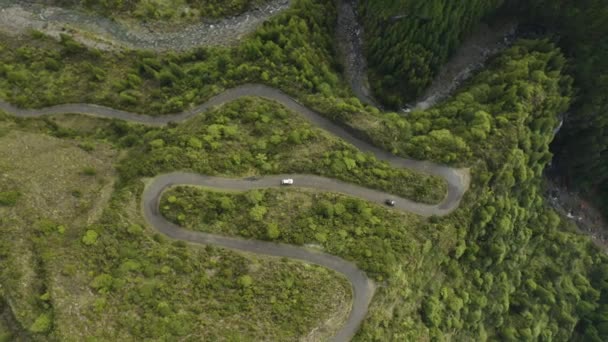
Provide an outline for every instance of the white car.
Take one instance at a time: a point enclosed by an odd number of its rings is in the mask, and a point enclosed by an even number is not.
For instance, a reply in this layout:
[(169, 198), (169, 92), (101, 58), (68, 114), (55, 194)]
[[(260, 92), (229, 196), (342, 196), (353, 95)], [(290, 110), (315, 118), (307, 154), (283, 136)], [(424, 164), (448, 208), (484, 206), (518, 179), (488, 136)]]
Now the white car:
[(281, 185), (292, 185), (294, 182), (294, 180), (290, 178), (286, 179), (282, 179), (281, 181)]

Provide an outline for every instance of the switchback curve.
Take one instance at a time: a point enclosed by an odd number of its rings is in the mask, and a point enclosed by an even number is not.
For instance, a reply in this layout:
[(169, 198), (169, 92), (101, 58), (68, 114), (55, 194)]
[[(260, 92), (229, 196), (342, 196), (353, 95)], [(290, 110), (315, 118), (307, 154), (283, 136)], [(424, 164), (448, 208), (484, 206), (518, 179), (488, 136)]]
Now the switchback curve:
[(443, 201), (436, 205), (425, 205), (404, 199), (400, 208), (405, 211), (409, 211), (422, 216), (445, 215), (457, 208), (464, 193), (468, 189), (469, 174), (467, 169), (456, 169), (446, 166), (426, 161), (419, 161), (396, 156), (354, 136), (347, 130), (298, 102), (287, 94), (275, 88), (260, 84), (245, 84), (225, 91), (213, 97), (204, 103), (189, 110), (178, 113), (159, 116), (149, 116), (92, 104), (81, 103), (60, 105), (36, 109), (24, 109), (18, 108), (4, 101), (0, 101), (0, 109), (18, 117), (35, 117), (68, 113), (78, 113), (93, 116), (118, 119), (156, 126), (163, 126), (170, 122), (182, 122), (193, 116), (225, 103), (247, 96), (256, 96), (276, 101), (291, 110), (301, 115), (314, 125), (344, 140), (353, 145), (363, 152), (373, 154), (377, 159), (388, 162), (392, 167), (409, 169), (443, 178), (447, 182), (448, 188), (447, 194)]
[(296, 186), (318, 189), (322, 191), (333, 191), (357, 197), (380, 204), (387, 198), (396, 198), (395, 209), (428, 217), (434, 215), (441, 216), (446, 215), (457, 208), (469, 184), (469, 173), (467, 169), (456, 169), (426, 161), (418, 161), (395, 156), (372, 145), (354, 136), (345, 129), (301, 104), (280, 90), (259, 84), (246, 84), (221, 93), (202, 104), (186, 111), (170, 115), (154, 117), (91, 104), (67, 104), (37, 109), (22, 109), (0, 100), (0, 109), (18, 117), (36, 117), (69, 113), (78, 113), (94, 116), (118, 119), (150, 125), (161, 126), (171, 122), (181, 122), (199, 113), (206, 111), (215, 106), (246, 96), (256, 96), (273, 100), (298, 113), (315, 125), (335, 135), (352, 144), (362, 151), (369, 153), (397, 168), (406, 168), (441, 177), (448, 183), (448, 193), (442, 202), (436, 205), (422, 204), (386, 193), (323, 177), (310, 175), (278, 175), (244, 179), (231, 179), (178, 172), (157, 176), (146, 187), (142, 196), (142, 208), (144, 217), (149, 224), (161, 233), (173, 238), (194, 243), (211, 244), (231, 249), (267, 255), (287, 257), (324, 266), (343, 274), (348, 278), (353, 287), (353, 305), (347, 321), (334, 338), (337, 341), (348, 341), (354, 335), (365, 316), (374, 291), (373, 282), (352, 263), (338, 257), (296, 246), (252, 240), (248, 240), (186, 230), (167, 221), (159, 212), (158, 208), (160, 196), (164, 190), (173, 185), (198, 185), (227, 190), (245, 190), (278, 186), (282, 178), (294, 178)]
[(373, 282), (353, 263), (332, 255), (309, 249), (286, 244), (243, 239), (193, 231), (185, 229), (166, 220), (159, 211), (160, 198), (165, 189), (175, 185), (205, 186), (223, 190), (243, 190), (273, 187), (280, 183), (280, 177), (288, 177), (277, 175), (253, 180), (220, 178), (190, 173), (176, 172), (155, 177), (146, 187), (142, 195), (142, 209), (145, 220), (156, 229), (162, 233), (172, 238), (193, 243), (213, 245), (230, 249), (265, 255), (295, 259), (323, 266), (342, 274), (348, 279), (352, 286), (353, 296), (353, 303), (347, 320), (334, 337), (334, 341), (341, 342), (351, 340), (357, 331), (360, 324), (365, 317), (375, 289)]

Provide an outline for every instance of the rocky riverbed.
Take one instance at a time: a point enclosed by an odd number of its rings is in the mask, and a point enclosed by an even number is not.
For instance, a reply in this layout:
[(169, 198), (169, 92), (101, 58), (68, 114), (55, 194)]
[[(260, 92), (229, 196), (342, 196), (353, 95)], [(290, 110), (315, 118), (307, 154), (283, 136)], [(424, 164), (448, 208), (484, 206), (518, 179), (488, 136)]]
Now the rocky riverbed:
[(229, 45), (239, 41), (263, 22), (288, 8), (291, 4), (291, 0), (271, 0), (266, 4), (236, 16), (215, 20), (202, 20), (198, 23), (182, 26), (172, 30), (167, 30), (166, 25), (152, 22), (146, 23), (117, 21), (98, 15), (57, 7), (43, 6), (39, 4), (12, 0), (0, 0), (0, 30), (10, 34), (22, 34), (33, 29), (43, 32), (51, 36), (59, 37), (61, 33), (70, 33), (77, 40), (86, 45), (105, 50), (122, 47), (162, 51), (167, 50), (185, 50), (200, 46)]

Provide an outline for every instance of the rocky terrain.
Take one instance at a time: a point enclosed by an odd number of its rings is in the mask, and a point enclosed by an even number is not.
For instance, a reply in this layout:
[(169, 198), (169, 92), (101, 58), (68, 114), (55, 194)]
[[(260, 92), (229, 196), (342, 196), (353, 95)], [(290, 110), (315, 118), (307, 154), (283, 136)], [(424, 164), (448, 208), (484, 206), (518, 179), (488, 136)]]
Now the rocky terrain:
[(105, 50), (120, 47), (155, 50), (159, 51), (172, 50), (187, 50), (198, 46), (229, 45), (239, 41), (242, 37), (254, 30), (258, 25), (290, 6), (290, 0), (273, 0), (261, 7), (247, 12), (240, 15), (219, 20), (207, 20), (168, 31), (164, 24), (161, 32), (159, 23), (147, 23), (119, 22), (101, 16), (55, 7), (48, 7), (35, 4), (11, 0), (0, 0), (0, 30), (10, 34), (20, 34), (34, 29), (55, 37), (59, 37), (61, 33), (70, 33), (77, 40), (86, 45)]

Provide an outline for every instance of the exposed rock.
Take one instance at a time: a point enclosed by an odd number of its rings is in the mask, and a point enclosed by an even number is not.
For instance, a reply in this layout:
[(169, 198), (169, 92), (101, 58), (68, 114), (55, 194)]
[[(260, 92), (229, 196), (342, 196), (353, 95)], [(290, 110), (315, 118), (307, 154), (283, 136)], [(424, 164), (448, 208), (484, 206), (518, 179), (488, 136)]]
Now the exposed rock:
[(55, 37), (66, 30), (75, 35), (75, 39), (86, 45), (105, 50), (120, 47), (155, 50), (159, 51), (170, 50), (187, 50), (198, 46), (229, 45), (239, 41), (243, 36), (253, 31), (260, 24), (290, 6), (291, 0), (272, 0), (266, 5), (249, 11), (240, 15), (218, 20), (203, 20), (199, 23), (183, 26), (173, 31), (156, 29), (159, 23), (131, 23), (119, 22), (100, 16), (57, 7), (48, 7), (30, 3), (24, 3), (13, 0), (0, 0), (0, 29), (10, 34), (21, 34), (31, 29), (38, 30)]

